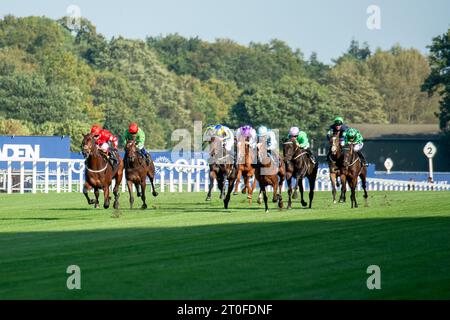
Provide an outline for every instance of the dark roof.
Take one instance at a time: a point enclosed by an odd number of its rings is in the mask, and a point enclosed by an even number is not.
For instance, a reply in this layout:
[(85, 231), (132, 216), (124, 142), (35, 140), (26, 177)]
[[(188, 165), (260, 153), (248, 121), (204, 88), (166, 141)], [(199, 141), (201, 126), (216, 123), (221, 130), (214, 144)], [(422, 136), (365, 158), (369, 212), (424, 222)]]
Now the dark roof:
[(438, 124), (350, 124), (349, 127), (353, 127), (359, 130), (365, 139), (431, 139), (435, 139), (439, 138), (440, 130)]

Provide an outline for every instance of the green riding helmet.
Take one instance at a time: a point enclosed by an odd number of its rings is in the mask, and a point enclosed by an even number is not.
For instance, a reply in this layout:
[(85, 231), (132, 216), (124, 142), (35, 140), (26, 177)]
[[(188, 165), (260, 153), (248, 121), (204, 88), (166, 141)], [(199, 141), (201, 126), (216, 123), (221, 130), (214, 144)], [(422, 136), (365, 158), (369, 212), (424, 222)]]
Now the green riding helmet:
[(337, 117), (334, 119), (334, 123), (337, 125), (341, 125), (345, 122), (344, 121), (342, 117)]
[(347, 130), (346, 135), (350, 140), (355, 139), (358, 133), (358, 131), (356, 129), (352, 128), (351, 128)]

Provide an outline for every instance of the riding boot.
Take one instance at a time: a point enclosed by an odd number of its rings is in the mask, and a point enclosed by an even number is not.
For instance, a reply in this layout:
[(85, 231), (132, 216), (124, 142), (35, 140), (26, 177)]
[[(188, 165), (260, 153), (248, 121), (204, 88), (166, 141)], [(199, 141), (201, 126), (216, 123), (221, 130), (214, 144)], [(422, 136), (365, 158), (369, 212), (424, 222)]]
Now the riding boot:
[(360, 158), (362, 162), (363, 166), (368, 167), (367, 161), (366, 160), (364, 156), (361, 151), (358, 151), (357, 153)]
[(108, 158), (113, 168), (116, 168), (118, 164), (118, 158), (117, 160), (115, 152), (111, 150), (109, 153), (109, 158)]

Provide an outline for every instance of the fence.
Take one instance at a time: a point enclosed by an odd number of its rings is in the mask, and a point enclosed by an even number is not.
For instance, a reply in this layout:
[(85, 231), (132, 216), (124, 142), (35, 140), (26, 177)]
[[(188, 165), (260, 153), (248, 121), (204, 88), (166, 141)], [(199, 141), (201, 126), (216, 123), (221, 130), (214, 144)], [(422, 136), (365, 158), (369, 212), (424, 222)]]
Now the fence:
[[(83, 160), (73, 159), (40, 159), (25, 161), (5, 161), (6, 169), (0, 171), (0, 192), (5, 192), (9, 194), (15, 192), (23, 193), (28, 192), (34, 193), (63, 192), (82, 192), (84, 182), (85, 164)], [(159, 170), (159, 178), (155, 182), (160, 192), (202, 192), (209, 189), (209, 181), (208, 177), (209, 167), (204, 165), (190, 165), (155, 163), (155, 167)], [(450, 185), (446, 182), (436, 182), (432, 183), (372, 178), (367, 178), (367, 186), (369, 191), (450, 191)], [(331, 191), (331, 185), (328, 175), (322, 173), (318, 177), (315, 187), (317, 191)], [(126, 192), (126, 181), (124, 177), (121, 187), (122, 192)], [(212, 190), (217, 191), (217, 184), (215, 183)], [(302, 182), (307, 189), (308, 185), (306, 180)], [(287, 189), (284, 183), (283, 190)], [(360, 183), (357, 189), (361, 190)]]

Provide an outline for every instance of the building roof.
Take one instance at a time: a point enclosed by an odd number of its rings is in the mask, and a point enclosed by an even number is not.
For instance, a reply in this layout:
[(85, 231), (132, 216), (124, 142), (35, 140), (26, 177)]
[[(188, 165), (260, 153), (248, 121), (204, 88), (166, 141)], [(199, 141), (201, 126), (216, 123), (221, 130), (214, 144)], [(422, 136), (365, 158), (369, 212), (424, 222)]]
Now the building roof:
[(358, 129), (361, 133), (365, 139), (417, 139), (437, 139), (440, 133), (440, 129), (438, 124), (351, 124), (348, 126)]

